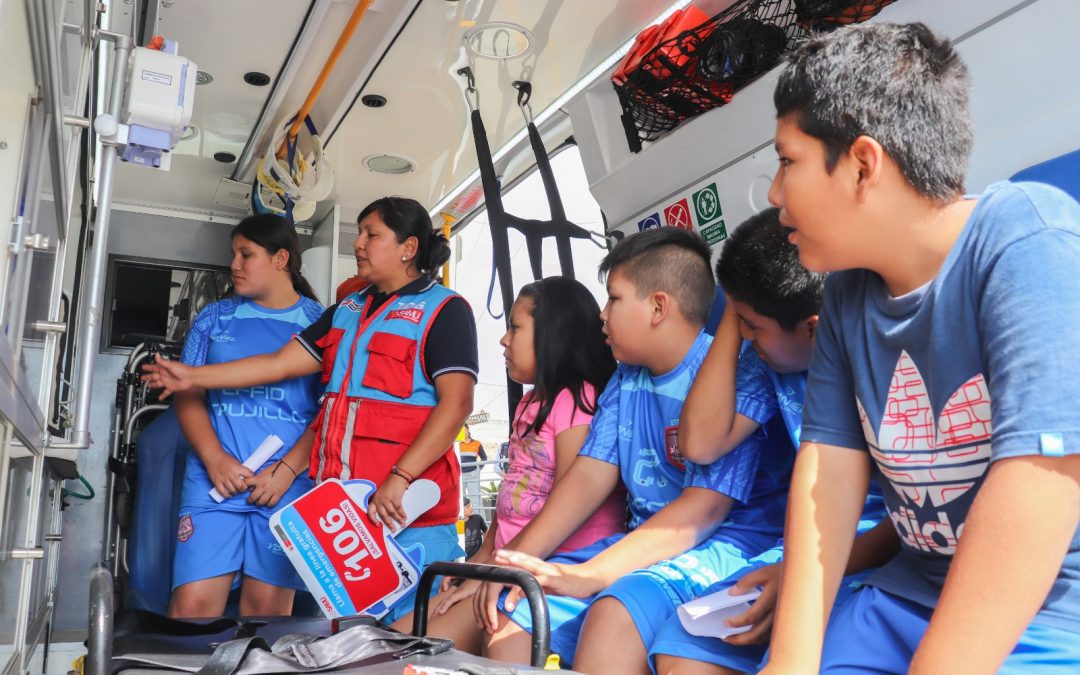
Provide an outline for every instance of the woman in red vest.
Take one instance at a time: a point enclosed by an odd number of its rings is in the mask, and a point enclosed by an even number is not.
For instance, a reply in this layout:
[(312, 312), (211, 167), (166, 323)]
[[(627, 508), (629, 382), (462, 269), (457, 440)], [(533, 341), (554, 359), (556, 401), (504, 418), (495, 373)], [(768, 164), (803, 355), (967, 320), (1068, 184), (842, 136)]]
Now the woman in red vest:
[[(369, 502), (369, 516), (398, 531), (406, 522), (401, 495), (418, 478), (431, 479), (441, 488), (440, 501), (395, 537), (404, 546), (422, 545), (424, 563), (461, 557), (455, 526), (460, 502), (460, 470), (451, 445), (472, 406), (478, 366), (475, 323), (465, 299), (438, 283), (433, 275), (450, 256), (448, 241), (433, 229), (427, 211), (415, 200), (390, 196), (371, 203), (358, 216), (359, 232), (354, 248), (359, 272), (371, 285), (347, 296), (275, 353), (195, 369), (163, 358), (146, 367), (145, 382), (165, 390), (163, 396), (193, 387), (208, 388), (246, 387), (321, 371), (326, 389), (313, 429), (316, 436), (308, 473), (316, 480), (364, 478), (379, 486)], [(385, 619), (391, 620), (411, 607), (411, 594), (401, 598)]]

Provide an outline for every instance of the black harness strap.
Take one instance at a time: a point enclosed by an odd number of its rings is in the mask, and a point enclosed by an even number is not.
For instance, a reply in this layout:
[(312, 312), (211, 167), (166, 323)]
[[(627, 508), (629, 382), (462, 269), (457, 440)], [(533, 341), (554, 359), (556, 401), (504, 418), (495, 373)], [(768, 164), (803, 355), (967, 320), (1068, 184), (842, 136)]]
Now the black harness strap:
[[(554, 236), (563, 277), (575, 278), (570, 242), (571, 238), (591, 239), (590, 233), (567, 219), (552, 169), (540, 135), (533, 121), (529, 102), (532, 90), (531, 83), (517, 80), (512, 84), (518, 91), (518, 104), (525, 116), (530, 143), (544, 187), (551, 217), (547, 220), (527, 219), (506, 213), (501, 197), (501, 186), (495, 170), (485, 128), (478, 106), (472, 107), (471, 122), (492, 239), (495, 268), (498, 276), (504, 308), (504, 320), (508, 323), (514, 295), (507, 230), (512, 228), (522, 233), (525, 238), (532, 273), (535, 280), (542, 279), (542, 250), (544, 238)], [(507, 376), (509, 413), (512, 420), (522, 393), (522, 386)], [(467, 93), (476, 93), (474, 75), (469, 67), (459, 69), (458, 74), (467, 77)]]

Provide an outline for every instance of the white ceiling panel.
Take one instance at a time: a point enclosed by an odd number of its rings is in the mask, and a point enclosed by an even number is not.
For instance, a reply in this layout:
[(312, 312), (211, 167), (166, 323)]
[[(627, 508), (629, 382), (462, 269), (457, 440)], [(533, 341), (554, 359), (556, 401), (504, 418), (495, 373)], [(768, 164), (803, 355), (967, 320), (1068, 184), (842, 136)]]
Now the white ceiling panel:
[[(373, 199), (388, 194), (411, 196), (430, 208), (456, 189), (477, 167), (468, 120), (468, 108), (456, 70), (469, 62), (473, 67), (492, 150), (500, 148), (525, 126), (510, 82), (524, 78), (533, 82), (532, 110), (538, 114), (671, 5), (668, 0), (377, 0), (365, 15), (311, 114), (325, 137), (334, 132), (327, 149), (338, 173), (333, 199), (343, 205), (346, 218)], [(272, 87), (253, 87), (242, 82), (243, 73), (254, 70), (276, 77), (284, 65), (283, 95), (276, 97), (254, 146), (262, 154), (274, 129), (298, 110), (355, 6), (355, 0), (243, 0), (177, 0), (159, 9), (158, 33), (179, 41), (181, 53), (215, 78), (212, 83), (197, 87), (194, 122), (198, 135), (178, 148), (169, 173), (121, 165), (114, 194), (117, 202), (214, 212), (212, 199), (220, 177), (230, 175), (236, 166), (213, 160), (214, 152), (224, 151), (239, 156), (255, 126)], [(468, 30), (492, 22), (511, 22), (529, 30), (534, 41), (525, 55), (502, 61), (467, 57), (462, 38)], [(386, 176), (369, 170), (363, 160), (372, 154), (404, 155), (416, 164), (414, 172)], [(389, 103), (375, 110), (352, 102), (360, 94), (382, 94)], [(311, 17), (289, 64), (283, 64), (310, 6)], [(246, 163), (245, 181), (253, 179), (253, 168)]]

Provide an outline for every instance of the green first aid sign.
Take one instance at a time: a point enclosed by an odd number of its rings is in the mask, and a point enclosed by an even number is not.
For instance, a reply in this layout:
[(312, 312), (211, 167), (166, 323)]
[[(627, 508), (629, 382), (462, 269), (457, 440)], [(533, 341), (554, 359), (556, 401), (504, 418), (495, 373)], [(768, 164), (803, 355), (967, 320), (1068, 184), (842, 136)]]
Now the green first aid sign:
[(693, 193), (693, 203), (698, 222), (698, 226), (704, 230), (704, 226), (722, 216), (722, 211), (715, 182)]

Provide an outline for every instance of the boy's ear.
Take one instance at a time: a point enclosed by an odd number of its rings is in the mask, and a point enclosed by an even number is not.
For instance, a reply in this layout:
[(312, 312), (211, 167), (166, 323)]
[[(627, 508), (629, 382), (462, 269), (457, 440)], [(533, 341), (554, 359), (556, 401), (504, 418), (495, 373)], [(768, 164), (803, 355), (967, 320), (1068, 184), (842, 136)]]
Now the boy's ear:
[(856, 172), (856, 196), (860, 201), (865, 200), (871, 189), (877, 185), (881, 179), (883, 170), (887, 155), (879, 142), (871, 137), (863, 135), (855, 139), (848, 151), (848, 155)]
[(815, 314), (805, 319), (802, 324), (808, 338), (811, 342), (815, 338), (819, 320), (819, 315)]
[(649, 298), (650, 304), (650, 322), (651, 326), (655, 326), (662, 322), (674, 308), (674, 300), (670, 295), (661, 291), (652, 293)]

